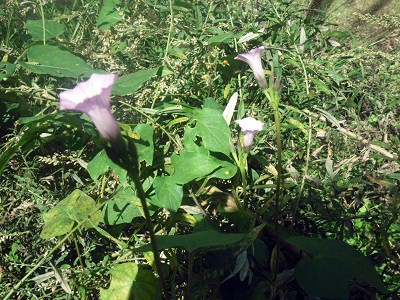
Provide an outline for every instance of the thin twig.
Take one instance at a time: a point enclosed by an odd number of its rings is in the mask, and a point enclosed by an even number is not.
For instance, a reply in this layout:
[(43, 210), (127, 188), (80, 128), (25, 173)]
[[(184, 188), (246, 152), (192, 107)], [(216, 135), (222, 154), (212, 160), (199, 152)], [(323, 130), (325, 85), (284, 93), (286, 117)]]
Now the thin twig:
[(190, 190), (190, 195), (195, 203), (197, 207), (198, 207), (202, 214), (209, 222), (213, 227), (218, 228), (211, 218), (204, 209), (199, 202), (194, 194), (192, 190)]

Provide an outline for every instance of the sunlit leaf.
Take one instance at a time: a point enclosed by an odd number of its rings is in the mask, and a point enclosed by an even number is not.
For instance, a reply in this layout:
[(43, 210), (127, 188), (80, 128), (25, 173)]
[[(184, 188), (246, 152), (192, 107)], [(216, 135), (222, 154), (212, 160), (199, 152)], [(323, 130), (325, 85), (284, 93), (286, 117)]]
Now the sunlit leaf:
[[(38, 41), (40, 41), (44, 39), (43, 30), (43, 22), (40, 18), (40, 20), (29, 20), (25, 23), (24, 27), (27, 29), (29, 35), (31, 35), (32, 39)], [(56, 37), (60, 35), (64, 32), (64, 25), (57, 22), (45, 20), (44, 22), (45, 34), (45, 39), (48, 40)]]
[(104, 71), (95, 70), (88, 65), (84, 60), (67, 51), (59, 49), (58, 47), (49, 45), (32, 45), (27, 52), (28, 62), (19, 62), (20, 65), (32, 72), (38, 74), (48, 74), (57, 77), (66, 77), (77, 78), (81, 76), (87, 77), (96, 72), (99, 73)]
[(210, 46), (214, 46), (219, 44), (222, 43), (226, 43), (232, 39), (234, 35), (233, 34), (232, 32), (227, 32), (229, 33), (224, 33), (214, 36), (209, 39), (209, 42)]
[(144, 83), (157, 74), (158, 68), (147, 70), (141, 70), (134, 73), (128, 74), (117, 78), (114, 85), (113, 90), (113, 94), (121, 96), (127, 95), (132, 93), (141, 87), (143, 83)]
[(158, 201), (155, 204), (153, 201), (153, 204), (167, 209), (171, 211), (176, 212), (180, 206), (182, 202), (183, 194), (183, 190), (182, 186), (175, 183), (171, 176), (166, 177), (156, 177), (153, 184), (155, 189), (156, 197)]
[(208, 150), (223, 153), (228, 156), (230, 155), (230, 148), (231, 132), (227, 123), (222, 115), (222, 113), (217, 110), (207, 108), (199, 110), (195, 114), (197, 122), (195, 128), (195, 134), (201, 137), (204, 145)]
[(171, 156), (171, 162), (175, 170), (173, 175), (173, 179), (176, 183), (183, 184), (187, 183), (193, 180), (202, 178), (211, 174), (215, 170), (220, 167), (220, 164), (207, 155), (201, 154), (196, 152), (192, 152), (182, 151), (179, 155), (175, 154)]
[(99, 14), (96, 26), (101, 30), (104, 30), (109, 28), (113, 25), (120, 21), (122, 17), (120, 13), (116, 8), (117, 6), (120, 2), (120, 0), (103, 0), (103, 5)]
[(40, 236), (47, 239), (54, 237), (63, 235), (71, 231), (74, 226), (77, 222), (83, 222), (83, 225), (87, 228), (92, 228), (91, 222), (96, 226), (102, 219), (101, 213), (98, 209), (94, 200), (79, 190), (75, 190), (70, 195), (60, 202), (54, 207), (48, 211), (43, 213), (43, 219), (45, 224)]
[(0, 62), (0, 81), (11, 76), (12, 76), (16, 69), (16, 66), (17, 65), (6, 62)]
[(139, 205), (140, 201), (136, 196), (132, 188), (128, 187), (119, 190), (117, 194), (110, 199), (106, 204), (103, 209), (103, 216), (105, 224), (110, 225), (115, 225), (125, 223), (130, 223), (136, 217), (140, 217), (142, 215), (137, 205)]
[(100, 300), (128, 300), (132, 299), (149, 300), (156, 300), (161, 298), (158, 287), (158, 280), (150, 270), (140, 270), (135, 263), (130, 262), (117, 265), (112, 269), (110, 270), (111, 278), (111, 283), (108, 289), (100, 288)]

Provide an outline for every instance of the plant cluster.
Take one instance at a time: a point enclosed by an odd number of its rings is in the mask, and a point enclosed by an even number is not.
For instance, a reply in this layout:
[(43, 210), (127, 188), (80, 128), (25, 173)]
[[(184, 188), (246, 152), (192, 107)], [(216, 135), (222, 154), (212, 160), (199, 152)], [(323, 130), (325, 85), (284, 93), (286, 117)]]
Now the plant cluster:
[[(10, 0), (0, 7), (1, 48), (0, 99), (0, 208), (1, 212), (0, 261), (1, 294), (4, 298), (75, 299), (287, 299), (310, 297), (326, 299), (394, 299), (400, 290), (399, 155), (399, 40), (398, 17), (360, 15), (352, 28), (327, 22), (325, 14), (311, 13), (295, 1), (129, 1), (115, 0), (22, 2)], [(367, 23), (382, 29), (382, 34), (368, 35), (360, 29)]]

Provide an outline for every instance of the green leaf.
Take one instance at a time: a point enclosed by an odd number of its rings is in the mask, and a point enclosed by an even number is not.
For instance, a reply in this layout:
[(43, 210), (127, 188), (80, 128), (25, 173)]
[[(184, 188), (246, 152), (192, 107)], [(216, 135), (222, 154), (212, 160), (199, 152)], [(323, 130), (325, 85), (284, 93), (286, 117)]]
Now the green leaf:
[(153, 273), (149, 270), (143, 270), (139, 269), (139, 271), (135, 281), (132, 288), (133, 299), (148, 300), (156, 300), (161, 299), (161, 294), (158, 280)]
[(183, 194), (183, 188), (179, 185), (174, 182), (172, 177), (168, 176), (169, 177), (156, 177), (153, 184), (154, 186), (157, 202), (152, 202), (154, 205), (168, 209), (169, 211), (176, 212), (180, 206), (182, 202)]
[(236, 166), (228, 161), (219, 159), (214, 156), (197, 152), (185, 151), (181, 151), (179, 155), (175, 154), (171, 156), (171, 163), (175, 171), (172, 178), (176, 183), (185, 184), (193, 180), (198, 180), (205, 177), (226, 179), (231, 178), (236, 174), (237, 170)]
[(110, 270), (111, 278), (111, 283), (108, 289), (100, 288), (100, 299), (103, 300), (125, 300), (134, 299), (131, 296), (131, 292), (132, 286), (135, 280), (138, 273), (138, 267), (135, 263), (130, 262), (117, 265), (112, 269)]
[[(223, 234), (218, 232), (214, 230), (209, 230), (185, 235), (161, 235), (156, 236), (157, 245), (159, 250), (171, 248), (181, 248), (191, 252), (195, 250), (203, 248), (218, 247), (227, 247), (232, 246), (242, 241), (246, 236), (246, 234)], [(137, 252), (144, 252), (151, 251), (151, 244), (145, 245), (134, 250)]]
[(133, 131), (140, 134), (140, 140), (134, 140), (135, 145), (137, 149), (137, 153), (138, 155), (139, 161), (146, 161), (147, 165), (152, 165), (153, 161), (154, 151), (154, 143), (153, 138), (154, 130), (153, 126), (152, 126), (148, 124), (137, 124), (136, 126), (135, 124)]
[(122, 185), (128, 186), (127, 177), (127, 171), (116, 164), (107, 156), (106, 150), (102, 150), (87, 164), (87, 170), (90, 176), (94, 182), (98, 183), (98, 177), (106, 173), (109, 168), (118, 175), (118, 178)]
[(357, 280), (373, 286), (382, 292), (386, 292), (386, 288), (370, 261), (355, 249), (342, 241), (303, 237), (304, 236), (297, 236), (286, 239), (287, 242), (308, 253), (314, 258), (310, 259), (302, 259), (296, 266), (295, 275), (298, 282), (303, 289), (310, 295), (334, 299), (347, 299), (349, 294), (349, 282), (352, 280)]
[(211, 159), (218, 163), (220, 167), (210, 175), (209, 176), (209, 177), (214, 178), (227, 179), (231, 178), (236, 174), (237, 170), (237, 166), (227, 161), (218, 159), (215, 157), (211, 156)]
[[(36, 41), (42, 41), (43, 39), (43, 24), (42, 20), (28, 20), (25, 24), (24, 26), (27, 30), (28, 34), (31, 35), (32, 39)], [(45, 39), (47, 40), (58, 37), (60, 35), (64, 32), (64, 25), (57, 22), (45, 20), (44, 24), (45, 26)]]
[(175, 182), (181, 184), (185, 184), (193, 180), (203, 178), (210, 174), (215, 170), (220, 167), (220, 164), (214, 160), (210, 158), (210, 156), (202, 154), (196, 152), (192, 152), (182, 151), (179, 155), (175, 154), (171, 156), (171, 163), (175, 170), (175, 171), (172, 177)]
[(96, 72), (105, 73), (102, 71), (94, 70), (82, 59), (65, 50), (62, 50), (55, 46), (47, 45), (34, 45), (27, 50), (28, 63), (19, 62), (20, 65), (32, 72), (38, 74), (48, 74), (57, 77), (64, 77), (77, 78), (81, 76), (87, 77)]
[(114, 225), (126, 223), (130, 223), (135, 217), (141, 217), (142, 215), (137, 205), (140, 205), (140, 200), (136, 196), (132, 188), (127, 187), (119, 190), (115, 196), (107, 202), (103, 209), (103, 215), (104, 221), (106, 225)]
[(99, 14), (98, 19), (96, 25), (100, 30), (104, 30), (109, 28), (120, 21), (122, 17), (120, 13), (116, 9), (117, 6), (120, 2), (120, 0), (103, 0), (103, 5)]
[(310, 77), (310, 80), (315, 84), (319, 91), (321, 91), (329, 95), (333, 94), (332, 93), (324, 82), (316, 78)]
[(110, 161), (105, 151), (103, 150), (102, 150), (89, 162), (87, 166), (87, 170), (92, 180), (96, 183), (98, 182), (98, 177), (104, 174), (108, 171), (109, 167), (109, 161)]
[(43, 219), (45, 224), (40, 236), (43, 238), (48, 239), (68, 233), (74, 227), (76, 222), (84, 222), (83, 225), (87, 228), (92, 228), (91, 222), (92, 223), (97, 226), (101, 220), (102, 222), (102, 217), (101, 213), (96, 206), (96, 202), (90, 197), (79, 190), (75, 190), (70, 195), (60, 202), (54, 207), (48, 211), (43, 213)]
[(12, 76), (16, 69), (16, 66), (17, 65), (6, 62), (0, 62), (0, 81), (1, 81), (5, 78)]
[(132, 299), (149, 300), (156, 300), (161, 299), (158, 286), (158, 280), (150, 270), (140, 270), (134, 262), (130, 262), (117, 265), (112, 269), (110, 270), (111, 278), (111, 283), (108, 289), (100, 288), (100, 300), (128, 300)]
[(115, 82), (113, 89), (113, 94), (121, 96), (127, 95), (132, 93), (141, 87), (143, 83), (144, 83), (157, 74), (159, 67), (154, 69), (146, 70), (141, 70), (134, 73), (129, 74), (119, 77)]
[(400, 180), (400, 173), (393, 173), (386, 175), (390, 178), (391, 178), (395, 179)]
[(230, 155), (230, 146), (231, 132), (228, 125), (222, 115), (222, 113), (217, 110), (206, 108), (197, 111), (195, 114), (197, 121), (195, 128), (195, 134), (201, 137), (204, 145), (209, 151), (219, 152), (223, 153), (228, 156)]
[(210, 46), (214, 46), (219, 44), (222, 43), (226, 43), (231, 40), (232, 37), (233, 39), (233, 33), (231, 32), (227, 33), (225, 33), (214, 36), (209, 39), (209, 44)]

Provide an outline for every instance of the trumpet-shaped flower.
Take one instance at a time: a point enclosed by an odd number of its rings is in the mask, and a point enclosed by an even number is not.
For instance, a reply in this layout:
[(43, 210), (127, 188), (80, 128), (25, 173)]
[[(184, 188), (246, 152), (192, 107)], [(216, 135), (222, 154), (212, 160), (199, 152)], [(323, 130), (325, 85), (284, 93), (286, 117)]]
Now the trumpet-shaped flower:
[(239, 120), (234, 121), (239, 124), (244, 135), (243, 143), (245, 147), (245, 148), (250, 149), (253, 144), (254, 140), (254, 134), (262, 130), (264, 125), (262, 122), (255, 119), (251, 117), (247, 117)]
[(118, 75), (114, 74), (92, 74), (88, 80), (80, 83), (73, 89), (60, 93), (60, 110), (70, 110), (82, 112), (88, 115), (102, 136), (109, 141), (114, 149), (121, 152), (125, 147), (125, 143), (122, 136), (117, 123), (110, 109), (110, 96), (113, 85)]
[(249, 65), (252, 70), (255, 77), (259, 84), (263, 89), (267, 88), (267, 84), (263, 67), (262, 66), (262, 55), (264, 50), (264, 46), (260, 47), (252, 50), (246, 53), (240, 54), (239, 55), (235, 57), (235, 59), (244, 61), (245, 62)]

